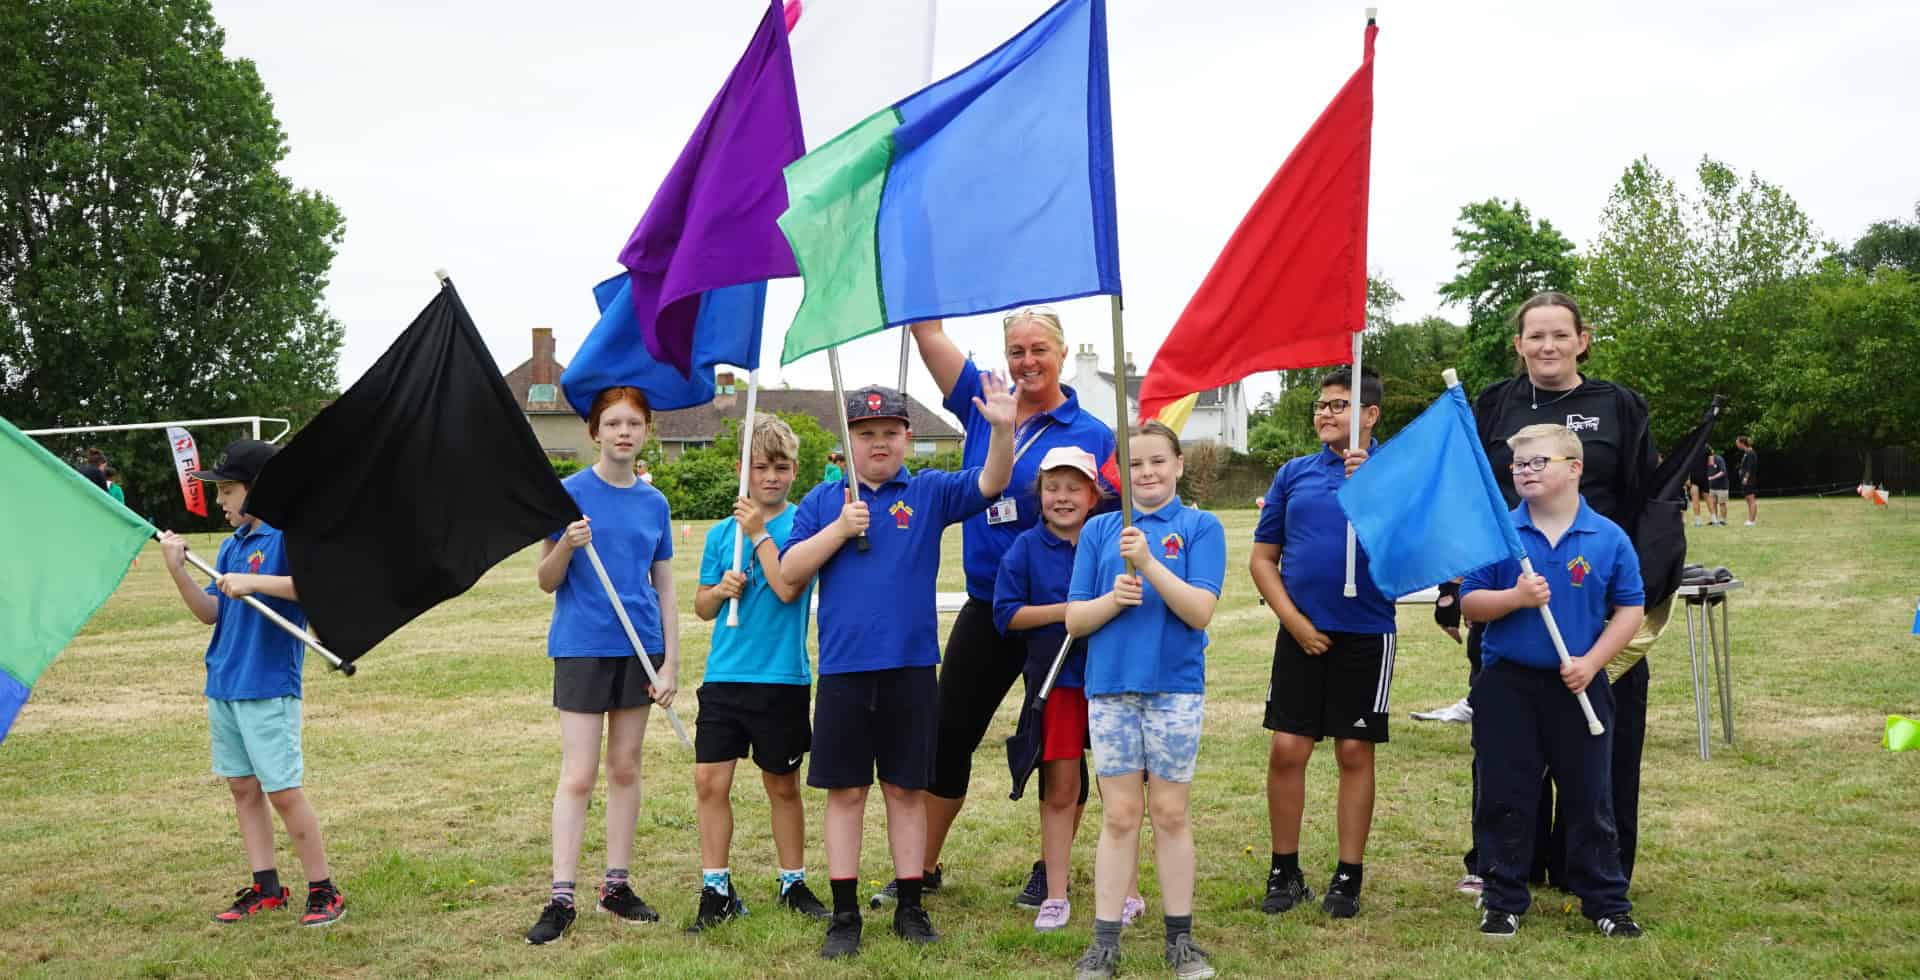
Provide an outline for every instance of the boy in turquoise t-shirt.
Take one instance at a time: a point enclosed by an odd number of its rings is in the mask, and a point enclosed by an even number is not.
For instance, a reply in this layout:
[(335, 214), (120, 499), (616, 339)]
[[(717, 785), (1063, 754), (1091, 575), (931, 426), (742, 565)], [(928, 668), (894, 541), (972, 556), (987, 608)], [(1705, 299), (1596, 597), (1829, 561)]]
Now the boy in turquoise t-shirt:
[[(797, 472), (799, 440), (788, 424), (775, 415), (758, 415), (750, 434), (749, 496), (737, 499), (733, 516), (718, 523), (707, 533), (694, 609), (701, 619), (715, 622), (702, 686), (695, 738), (695, 780), (703, 876), (699, 907), (692, 931), (699, 932), (747, 912), (732, 885), (728, 860), (733, 822), (730, 795), (736, 761), (751, 754), (768, 795), (779, 876), (778, 904), (817, 919), (829, 913), (804, 882), (804, 815), (799, 786), (799, 764), (812, 745), (809, 712), (810, 675), (806, 639), (813, 582), (789, 587), (779, 575), (779, 554), (791, 534), (795, 509), (786, 498)], [(733, 571), (736, 530), (746, 540), (741, 571)], [(729, 607), (738, 602), (737, 625), (729, 625)]]

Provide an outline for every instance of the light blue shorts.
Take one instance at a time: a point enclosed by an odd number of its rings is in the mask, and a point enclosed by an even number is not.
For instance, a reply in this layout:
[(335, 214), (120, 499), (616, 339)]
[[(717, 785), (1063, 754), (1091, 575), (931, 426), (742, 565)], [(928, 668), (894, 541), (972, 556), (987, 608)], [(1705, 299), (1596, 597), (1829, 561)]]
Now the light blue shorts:
[(207, 699), (213, 774), (229, 778), (255, 776), (265, 792), (271, 793), (302, 786), (303, 772), (301, 697), (285, 696), (277, 698), (250, 700)]
[(1194, 776), (1202, 724), (1204, 697), (1203, 693), (1128, 694), (1089, 697), (1089, 729), (1096, 772), (1099, 777), (1114, 777), (1145, 771), (1167, 782), (1190, 783)]

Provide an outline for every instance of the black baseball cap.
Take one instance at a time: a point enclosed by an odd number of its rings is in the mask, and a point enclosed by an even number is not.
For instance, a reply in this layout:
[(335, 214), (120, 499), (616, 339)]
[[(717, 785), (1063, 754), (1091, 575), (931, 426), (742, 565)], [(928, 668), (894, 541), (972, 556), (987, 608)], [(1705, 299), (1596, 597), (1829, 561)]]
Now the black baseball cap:
[(277, 452), (277, 447), (268, 442), (252, 439), (241, 439), (230, 443), (225, 449), (218, 465), (212, 469), (191, 471), (188, 475), (194, 479), (210, 482), (240, 482), (252, 484), (266, 464)]
[(893, 389), (876, 385), (871, 385), (848, 393), (846, 400), (846, 411), (849, 425), (859, 422), (874, 419), (896, 419), (910, 425), (906, 403), (901, 393)]

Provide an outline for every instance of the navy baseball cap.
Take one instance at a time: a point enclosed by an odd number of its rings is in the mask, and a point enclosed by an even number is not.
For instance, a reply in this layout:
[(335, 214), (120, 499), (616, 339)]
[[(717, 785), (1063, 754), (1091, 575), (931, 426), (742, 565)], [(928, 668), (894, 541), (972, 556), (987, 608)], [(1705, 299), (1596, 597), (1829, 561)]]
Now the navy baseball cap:
[(893, 389), (876, 385), (871, 385), (849, 393), (846, 398), (846, 411), (849, 425), (859, 422), (874, 419), (895, 419), (910, 425), (906, 403), (901, 393)]
[(266, 464), (277, 452), (277, 447), (268, 442), (252, 439), (241, 439), (230, 443), (225, 449), (218, 465), (211, 469), (191, 471), (188, 475), (193, 479), (210, 482), (240, 482), (252, 484)]

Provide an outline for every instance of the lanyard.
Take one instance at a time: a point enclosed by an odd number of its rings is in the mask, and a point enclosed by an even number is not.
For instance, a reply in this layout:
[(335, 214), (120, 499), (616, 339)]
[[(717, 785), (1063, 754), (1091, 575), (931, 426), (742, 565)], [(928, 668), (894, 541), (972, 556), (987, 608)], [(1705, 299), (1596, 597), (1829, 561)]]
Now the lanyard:
[(1016, 465), (1023, 455), (1031, 448), (1038, 439), (1053, 423), (1053, 419), (1049, 418), (1015, 451), (1012, 462)]

